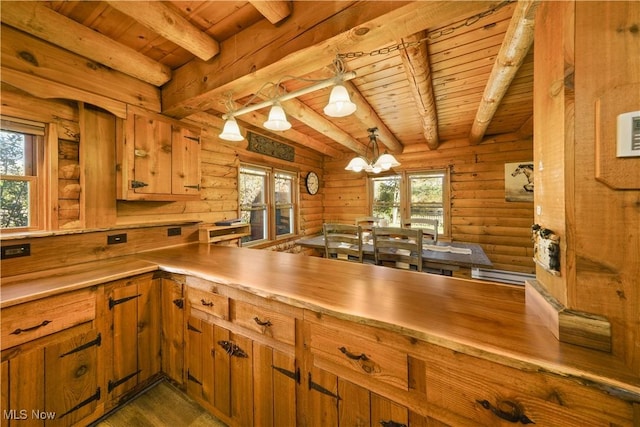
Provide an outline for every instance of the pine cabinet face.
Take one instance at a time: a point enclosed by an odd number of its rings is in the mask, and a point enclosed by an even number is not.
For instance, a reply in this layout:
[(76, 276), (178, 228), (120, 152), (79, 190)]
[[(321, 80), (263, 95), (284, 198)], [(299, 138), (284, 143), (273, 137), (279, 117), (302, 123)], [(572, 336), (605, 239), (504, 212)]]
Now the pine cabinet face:
[(109, 346), (111, 350), (110, 374), (108, 378), (107, 391), (110, 399), (114, 400), (160, 371), (160, 292), (159, 285), (149, 274), (135, 278), (119, 281), (105, 285), (108, 329), (111, 333)]
[(100, 333), (80, 327), (58, 333), (47, 338), (42, 346), (18, 351), (16, 356), (2, 361), (2, 426), (12, 425), (55, 426), (71, 426), (95, 413), (103, 392), (99, 384), (98, 354), (102, 339)]
[(200, 133), (199, 129), (150, 113), (146, 114), (130, 113), (126, 121), (124, 141), (118, 144), (118, 164), (117, 172), (118, 184), (118, 198), (126, 200), (154, 200), (158, 201), (197, 200), (200, 196)]

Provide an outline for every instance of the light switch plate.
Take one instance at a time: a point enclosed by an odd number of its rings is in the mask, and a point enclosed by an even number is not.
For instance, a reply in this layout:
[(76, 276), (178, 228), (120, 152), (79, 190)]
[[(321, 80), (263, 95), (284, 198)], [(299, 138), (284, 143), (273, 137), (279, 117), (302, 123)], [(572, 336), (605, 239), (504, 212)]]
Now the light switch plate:
[(640, 111), (634, 111), (632, 112), (624, 113), (617, 116), (617, 130), (616, 134), (617, 152), (617, 157), (640, 157)]

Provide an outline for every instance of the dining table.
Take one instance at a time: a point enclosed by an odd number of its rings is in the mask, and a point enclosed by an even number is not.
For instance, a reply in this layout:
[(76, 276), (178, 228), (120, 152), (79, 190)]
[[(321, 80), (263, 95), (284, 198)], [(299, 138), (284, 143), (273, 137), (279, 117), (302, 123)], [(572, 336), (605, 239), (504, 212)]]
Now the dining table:
[[(493, 265), (479, 244), (467, 242), (449, 242), (439, 241), (434, 244), (429, 242), (423, 243), (422, 253), (423, 259), (423, 270), (427, 272), (438, 272), (444, 275), (451, 276), (453, 271), (457, 271), (461, 268), (491, 268)], [(325, 247), (324, 236), (321, 234), (302, 238), (297, 240), (296, 244), (302, 247), (314, 249), (321, 251), (323, 256)], [(374, 248), (372, 235), (368, 233), (363, 233), (363, 245), (362, 245), (364, 256), (372, 260), (374, 256)]]

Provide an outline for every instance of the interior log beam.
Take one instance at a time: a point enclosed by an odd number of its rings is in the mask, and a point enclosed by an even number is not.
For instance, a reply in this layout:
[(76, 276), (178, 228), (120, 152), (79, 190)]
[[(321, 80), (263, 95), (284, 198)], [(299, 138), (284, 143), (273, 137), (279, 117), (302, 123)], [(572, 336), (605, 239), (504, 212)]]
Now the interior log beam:
[[(175, 71), (173, 79), (164, 87), (162, 92), (164, 113), (176, 117), (184, 117), (195, 112), (212, 108), (231, 91), (236, 100), (255, 93), (265, 84), (287, 75), (306, 75), (332, 63), (337, 52), (352, 49), (368, 51), (392, 44), (397, 40), (427, 28), (487, 10), (497, 2), (487, 1), (461, 2), (442, 1), (401, 3), (397, 2), (362, 2), (350, 5), (339, 13), (319, 17), (316, 8), (297, 8), (288, 19), (275, 29), (267, 22), (257, 24), (239, 33), (230, 40), (222, 42), (220, 55), (208, 62), (193, 61)], [(255, 43), (256, 33), (266, 34), (262, 44), (258, 49)], [(229, 49), (224, 48), (229, 43)]]
[(426, 42), (419, 42), (421, 40), (426, 36), (426, 32), (423, 31), (403, 38), (400, 42), (410, 44), (418, 42), (417, 45), (400, 50), (400, 54), (409, 83), (409, 87), (411, 91), (416, 107), (416, 112), (421, 116), (423, 132), (426, 142), (430, 149), (437, 149), (439, 144), (437, 111), (432, 84), (432, 77), (431, 70), (428, 59), (428, 54)]
[[(161, 86), (172, 78), (172, 73), (170, 68), (85, 26), (70, 19), (37, 2), (23, 1), (3, 2), (0, 18), (2, 22), (42, 39), (121, 72), (157, 86)], [(119, 53), (114, 56), (113, 52)]]
[(250, 2), (256, 9), (261, 14), (272, 24), (276, 24), (288, 17), (291, 13), (291, 2), (278, 0), (250, 0)]
[(158, 1), (119, 1), (109, 0), (108, 2), (111, 7), (127, 15), (168, 40), (182, 47), (202, 60), (207, 61), (219, 53), (220, 47), (218, 42), (199, 29), (177, 12)]
[(533, 42), (534, 34), (535, 11), (539, 0), (520, 0), (516, 6), (499, 52), (496, 59), (486, 86), (469, 135), (470, 144), (479, 144), (482, 140), (490, 123), (502, 100), (528, 52)]
[(328, 120), (323, 116), (315, 111), (296, 98), (286, 101), (281, 104), (286, 113), (294, 118), (337, 142), (339, 144), (361, 155), (365, 155), (366, 151), (366, 147), (361, 143), (332, 122)]
[(374, 127), (378, 127), (378, 141), (384, 145), (393, 153), (401, 153), (404, 147), (386, 125), (358, 90), (349, 80), (342, 83), (348, 91), (352, 102), (358, 107), (353, 114), (355, 118), (367, 126), (367, 128)]

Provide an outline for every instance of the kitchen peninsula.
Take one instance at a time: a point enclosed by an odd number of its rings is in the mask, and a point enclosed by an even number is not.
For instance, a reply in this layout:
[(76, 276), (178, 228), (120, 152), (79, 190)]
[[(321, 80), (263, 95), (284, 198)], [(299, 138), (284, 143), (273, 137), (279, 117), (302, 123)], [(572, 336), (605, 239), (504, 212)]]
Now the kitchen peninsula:
[[(162, 290), (162, 349), (162, 376), (166, 375), (215, 415), (232, 425), (261, 425), (262, 411), (246, 411), (245, 405), (273, 405), (270, 413), (285, 406), (282, 397), (297, 403), (287, 416), (301, 425), (317, 425), (320, 407), (338, 420), (336, 401), (344, 397), (339, 406), (353, 417), (360, 417), (363, 403), (373, 413), (394, 407), (388, 415), (396, 422), (430, 418), (454, 425), (498, 425), (506, 419), (529, 420), (539, 425), (629, 425), (637, 423), (640, 382), (609, 354), (559, 342), (525, 304), (523, 288), (404, 271), (365, 264), (342, 263), (320, 258), (249, 249), (199, 244), (191, 244), (76, 266), (78, 271), (53, 277), (49, 274), (18, 276), (2, 284), (3, 343), (8, 312), (28, 304), (90, 290), (100, 296), (102, 283), (131, 276), (125, 289), (145, 274), (153, 274)], [(265, 397), (262, 392), (267, 377), (272, 385), (287, 380), (289, 384)], [(265, 353), (275, 369), (262, 371)], [(117, 265), (122, 276), (102, 276)], [(181, 315), (168, 315), (167, 310), (182, 305)], [(343, 387), (360, 389), (357, 400)], [(204, 344), (207, 327), (212, 335), (211, 345)], [(211, 358), (215, 376), (204, 370)], [(96, 319), (96, 330), (105, 330)], [(227, 368), (227, 377), (217, 370)], [(170, 287), (169, 301), (163, 300)], [(29, 324), (29, 315), (22, 322)]]

